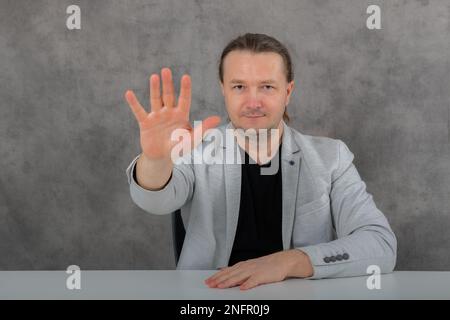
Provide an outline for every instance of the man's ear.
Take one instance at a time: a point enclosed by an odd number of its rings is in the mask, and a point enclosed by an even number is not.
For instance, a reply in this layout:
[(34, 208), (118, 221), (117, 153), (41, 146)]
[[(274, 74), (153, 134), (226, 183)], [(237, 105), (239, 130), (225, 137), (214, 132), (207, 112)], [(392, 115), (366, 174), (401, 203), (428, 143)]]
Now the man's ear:
[(290, 100), (290, 98), (294, 89), (295, 85), (293, 79), (292, 81), (288, 83), (287, 90), (286, 103), (286, 107), (289, 104)]
[(225, 96), (224, 91), (224, 87), (223, 82), (220, 82), (221, 90), (223, 96)]

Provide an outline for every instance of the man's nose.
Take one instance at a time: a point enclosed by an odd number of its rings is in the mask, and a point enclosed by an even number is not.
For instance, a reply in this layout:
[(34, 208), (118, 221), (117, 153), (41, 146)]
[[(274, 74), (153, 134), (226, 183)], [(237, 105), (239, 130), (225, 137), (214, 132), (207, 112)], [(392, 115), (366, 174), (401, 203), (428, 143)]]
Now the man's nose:
[(251, 89), (253, 90), (249, 90), (249, 93), (247, 99), (247, 107), (252, 108), (256, 108), (261, 107), (261, 99), (256, 89)]

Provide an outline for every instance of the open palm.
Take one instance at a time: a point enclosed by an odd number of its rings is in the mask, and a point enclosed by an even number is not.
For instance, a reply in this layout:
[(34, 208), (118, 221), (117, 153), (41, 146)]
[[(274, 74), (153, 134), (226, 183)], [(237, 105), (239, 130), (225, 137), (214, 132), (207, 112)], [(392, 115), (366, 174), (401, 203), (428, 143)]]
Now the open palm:
[(150, 160), (157, 160), (170, 159), (172, 149), (180, 141), (174, 141), (170, 138), (175, 129), (185, 129), (189, 131), (191, 136), (190, 143), (191, 150), (197, 146), (201, 141), (195, 141), (193, 137), (201, 137), (208, 129), (216, 127), (220, 122), (220, 117), (216, 116), (209, 117), (202, 121), (201, 125), (194, 128), (190, 125), (189, 118), (189, 114), (191, 102), (191, 81), (190, 76), (184, 75), (181, 80), (180, 93), (177, 103), (175, 96), (171, 70), (167, 68), (163, 68), (161, 72), (162, 82), (162, 96), (160, 88), (160, 78), (158, 74), (153, 74), (150, 78), (150, 100), (151, 112), (147, 113), (136, 97), (133, 91), (129, 90), (126, 92), (125, 97), (137, 120), (140, 130), (140, 141), (143, 154)]

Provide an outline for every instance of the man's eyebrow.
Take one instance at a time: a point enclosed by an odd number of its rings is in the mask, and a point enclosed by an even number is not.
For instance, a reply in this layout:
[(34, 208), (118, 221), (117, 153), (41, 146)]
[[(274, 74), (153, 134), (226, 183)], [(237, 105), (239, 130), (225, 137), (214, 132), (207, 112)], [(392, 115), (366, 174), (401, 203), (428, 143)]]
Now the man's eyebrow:
[(266, 84), (272, 84), (277, 83), (277, 81), (273, 79), (269, 79), (267, 80), (261, 81), (261, 83)]
[[(266, 79), (268, 80), (263, 80), (258, 83), (265, 84), (272, 84), (277, 83), (277, 81), (273, 79)], [(236, 84), (241, 84), (246, 82), (243, 80), (237, 79), (233, 79), (229, 81), (231, 82), (229, 83)]]

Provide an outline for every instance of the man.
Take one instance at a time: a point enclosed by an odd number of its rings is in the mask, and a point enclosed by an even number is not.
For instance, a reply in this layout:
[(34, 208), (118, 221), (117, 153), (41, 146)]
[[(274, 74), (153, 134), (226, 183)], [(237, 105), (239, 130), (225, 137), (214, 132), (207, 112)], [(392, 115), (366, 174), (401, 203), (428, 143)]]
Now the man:
[[(261, 284), (281, 281), (289, 277), (298, 277), (312, 279), (365, 275), (368, 265), (378, 265), (382, 273), (392, 272), (395, 265), (397, 245), (396, 238), (383, 214), (376, 206), (353, 164), (353, 154), (342, 141), (325, 137), (317, 137), (302, 134), (286, 124), (289, 119), (286, 111), (294, 86), (291, 58), (285, 47), (274, 38), (261, 34), (245, 34), (230, 42), (222, 53), (219, 69), (220, 82), (230, 122), (217, 128), (222, 134), (227, 130), (256, 132), (256, 148), (248, 141), (248, 137), (236, 134), (240, 154), (244, 154), (245, 163), (180, 163), (175, 161), (173, 151), (181, 141), (172, 137), (173, 131), (182, 130), (188, 132), (190, 149), (195, 151), (205, 146), (208, 133), (219, 125), (220, 118), (211, 116), (193, 129), (189, 123), (189, 112), (191, 97), (191, 84), (189, 76), (182, 76), (179, 100), (175, 101), (171, 70), (162, 68), (162, 97), (160, 91), (160, 77), (155, 74), (150, 77), (151, 112), (147, 113), (130, 90), (126, 92), (126, 98), (139, 124), (142, 153), (133, 160), (127, 170), (131, 196), (135, 203), (145, 211), (155, 214), (168, 214), (181, 208), (186, 234), (177, 269), (222, 269), (204, 281), (209, 287), (226, 288), (240, 285), (240, 289), (248, 289)], [(261, 151), (268, 141), (261, 138), (263, 129), (269, 129), (272, 143), (268, 143), (268, 161), (263, 161)], [(264, 175), (260, 171), (279, 159), (279, 169), (274, 174)], [(216, 141), (214, 152), (231, 151), (226, 143)], [(183, 153), (178, 159), (192, 159), (194, 152)], [(254, 160), (252, 165), (247, 163), (250, 158)]]

